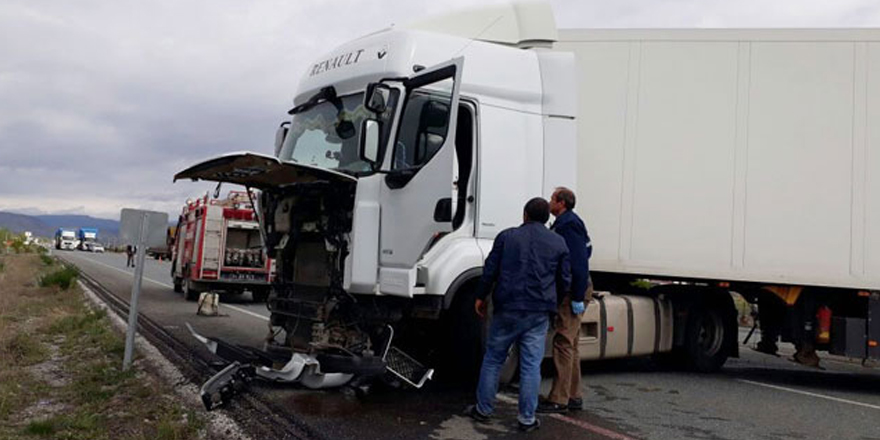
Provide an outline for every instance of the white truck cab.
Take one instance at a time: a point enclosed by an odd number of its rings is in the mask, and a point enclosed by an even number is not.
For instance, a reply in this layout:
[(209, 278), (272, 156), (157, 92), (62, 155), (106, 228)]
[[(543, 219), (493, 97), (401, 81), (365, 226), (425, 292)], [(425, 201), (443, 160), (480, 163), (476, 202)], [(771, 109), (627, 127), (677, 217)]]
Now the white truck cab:
[[(549, 6), (529, 4), (494, 8), (463, 21), (454, 17), (381, 31), (347, 43), (315, 61), (303, 76), (295, 97), (292, 120), (280, 127), (275, 158), (251, 153), (230, 154), (199, 164), (175, 177), (231, 182), (262, 190), (261, 218), (271, 256), (277, 259), (275, 285), (269, 301), (273, 325), (285, 328), (286, 338), (281, 345), (305, 352), (331, 351), (338, 357), (385, 355), (396, 326), (398, 339), (404, 339), (418, 320), (449, 319), (471, 346), (480, 324), (472, 315), (473, 289), (496, 233), (520, 223), (522, 206), (531, 197), (550, 194), (556, 186), (576, 187), (574, 156), (576, 97), (572, 54), (547, 51), (557, 34)], [(411, 375), (404, 379), (415, 384), (422, 378)]]

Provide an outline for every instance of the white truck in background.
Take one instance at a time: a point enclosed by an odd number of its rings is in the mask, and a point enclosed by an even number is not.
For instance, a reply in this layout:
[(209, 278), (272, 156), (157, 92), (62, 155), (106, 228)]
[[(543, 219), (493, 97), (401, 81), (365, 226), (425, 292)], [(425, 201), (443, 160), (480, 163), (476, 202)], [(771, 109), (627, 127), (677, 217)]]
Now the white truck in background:
[(79, 245), (79, 240), (77, 240), (76, 231), (70, 229), (60, 228), (55, 231), (55, 248), (59, 250), (75, 250)]
[(98, 229), (94, 228), (78, 228), (77, 235), (78, 242), (77, 249), (84, 251), (96, 252), (96, 246), (100, 246), (102, 253), (104, 248), (97, 242)]
[[(283, 336), (269, 351), (288, 352), (301, 367), (284, 377), (320, 386), (381, 373), (384, 367), (408, 383), (421, 386), (433, 366), (454, 360), (448, 371), (471, 374), (480, 363), (483, 325), (473, 312), (474, 289), (496, 233), (520, 223), (523, 203), (535, 195), (549, 196), (557, 185), (574, 188), (593, 240), (592, 276), (597, 292), (584, 317), (579, 350), (584, 360), (659, 354), (700, 371), (714, 371), (738, 351), (736, 314), (731, 291), (759, 303), (765, 334), (794, 342), (805, 362), (819, 349), (862, 358), (880, 358), (880, 131), (869, 123), (880, 113), (880, 30), (557, 30), (549, 5), (515, 4), (470, 11), (374, 33), (341, 46), (313, 63), (300, 81), (290, 122), (278, 129), (275, 157), (251, 153), (227, 154), (179, 172), (174, 179), (225, 181), (260, 189), (259, 220), (277, 270), (268, 302), (273, 326)], [(325, 374), (342, 375), (327, 383), (316, 379)], [(643, 279), (652, 280), (648, 289), (632, 287)], [(265, 364), (257, 374), (276, 379)]]

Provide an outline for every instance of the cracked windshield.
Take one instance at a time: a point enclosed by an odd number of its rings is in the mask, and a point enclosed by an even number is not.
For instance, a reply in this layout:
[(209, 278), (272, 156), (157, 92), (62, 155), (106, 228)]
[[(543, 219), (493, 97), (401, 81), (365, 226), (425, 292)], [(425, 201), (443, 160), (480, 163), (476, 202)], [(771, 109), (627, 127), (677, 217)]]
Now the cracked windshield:
[(372, 171), (370, 164), (359, 159), (358, 148), (361, 126), (365, 118), (371, 117), (380, 121), (382, 139), (387, 140), (390, 119), (393, 114), (396, 102), (397, 92), (391, 94), (386, 112), (377, 116), (363, 105), (363, 92), (323, 102), (309, 109), (294, 115), (290, 130), (278, 158), (283, 160), (356, 174)]

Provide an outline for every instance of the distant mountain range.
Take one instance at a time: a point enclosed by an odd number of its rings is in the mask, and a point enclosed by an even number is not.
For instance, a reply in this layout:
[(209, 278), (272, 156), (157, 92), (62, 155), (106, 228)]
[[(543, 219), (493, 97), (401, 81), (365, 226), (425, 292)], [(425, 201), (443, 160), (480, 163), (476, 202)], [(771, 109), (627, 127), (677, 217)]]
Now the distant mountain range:
[(58, 228), (67, 228), (75, 230), (79, 228), (95, 228), (99, 230), (98, 237), (117, 238), (119, 231), (119, 221), (113, 220), (96, 218), (84, 215), (38, 215), (34, 216), (0, 211), (0, 226), (9, 229), (14, 232), (19, 233), (26, 231), (30, 231), (36, 236), (52, 238)]

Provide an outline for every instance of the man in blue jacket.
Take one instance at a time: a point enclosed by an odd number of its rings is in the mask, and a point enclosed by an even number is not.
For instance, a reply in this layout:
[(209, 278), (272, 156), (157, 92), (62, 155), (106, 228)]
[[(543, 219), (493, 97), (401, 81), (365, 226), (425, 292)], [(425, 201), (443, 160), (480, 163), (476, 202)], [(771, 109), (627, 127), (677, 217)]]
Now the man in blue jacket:
[(592, 288), (589, 277), (589, 261), (592, 251), (592, 245), (586, 227), (578, 215), (573, 211), (576, 201), (574, 193), (569, 188), (559, 187), (553, 193), (550, 203), (550, 211), (557, 218), (550, 229), (565, 239), (570, 255), (572, 278), (570, 295), (562, 298), (554, 325), (555, 334), (553, 338), (553, 358), (557, 373), (547, 399), (538, 406), (538, 413), (557, 413), (572, 410), (581, 410), (583, 406), (581, 387), (580, 357), (578, 347), (581, 318), (585, 310), (585, 302), (589, 302), (592, 297)]
[(532, 431), (541, 425), (535, 416), (541, 379), (540, 366), (544, 353), (550, 315), (557, 310), (559, 292), (568, 293), (571, 278), (568, 251), (563, 237), (548, 230), (545, 225), (549, 218), (549, 203), (542, 198), (533, 198), (525, 205), (523, 225), (499, 233), (485, 262), (475, 305), (476, 313), (484, 318), (488, 309), (486, 299), (494, 286), (492, 317), (477, 392), (477, 404), (468, 408), (468, 415), (480, 422), (488, 421), (493, 411), (501, 367), (505, 362), (511, 345), (517, 342), (520, 352), (519, 428), (523, 431)]

